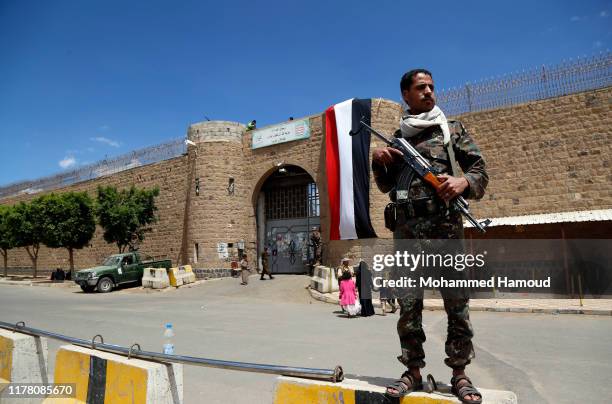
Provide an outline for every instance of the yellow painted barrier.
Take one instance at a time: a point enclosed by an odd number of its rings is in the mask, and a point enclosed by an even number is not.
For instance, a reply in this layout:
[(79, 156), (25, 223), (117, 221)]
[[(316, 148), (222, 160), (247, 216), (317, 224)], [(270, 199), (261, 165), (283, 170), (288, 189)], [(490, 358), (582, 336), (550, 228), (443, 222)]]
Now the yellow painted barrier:
[(191, 265), (184, 265), (177, 267), (171, 268), (168, 272), (169, 277), (170, 285), (176, 287), (195, 282), (196, 278), (195, 274), (193, 272)]
[[(460, 404), (459, 400), (451, 394), (444, 394), (420, 392), (415, 392), (395, 401), (384, 396), (385, 389), (384, 385), (376, 385), (363, 380), (347, 379), (340, 383), (335, 383), (287, 377), (282, 376), (277, 378), (277, 382), (275, 387), (274, 404), (335, 404), (339, 403), (348, 404), (366, 404), (391, 402), (401, 404)], [(483, 404), (517, 404), (517, 398), (513, 392), (479, 389), (483, 395)], [(448, 389), (448, 385), (441, 385)]]
[(122, 356), (71, 345), (66, 345), (59, 348), (56, 358), (54, 380), (55, 384), (70, 383), (75, 384), (75, 398), (49, 398), (43, 402), (49, 404), (105, 403), (120, 404), (125, 403), (162, 404), (179, 403), (183, 401), (183, 382), (182, 365), (178, 364), (167, 365), (155, 362), (136, 359), (129, 359)]
[[(28, 335), (3, 329), (0, 329), (0, 403), (9, 402), (14, 402), (3, 394), (6, 387), (10, 383), (48, 383), (47, 372), (47, 339)], [(40, 399), (30, 398), (19, 398), (17, 402), (25, 404), (28, 403), (40, 402)]]

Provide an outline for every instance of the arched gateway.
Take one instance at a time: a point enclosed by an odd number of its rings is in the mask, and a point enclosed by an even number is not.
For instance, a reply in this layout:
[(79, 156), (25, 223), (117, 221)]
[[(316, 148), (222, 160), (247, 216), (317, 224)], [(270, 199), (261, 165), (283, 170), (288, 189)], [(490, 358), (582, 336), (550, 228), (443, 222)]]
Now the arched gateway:
[(270, 255), (269, 260), (270, 270), (274, 273), (304, 273), (308, 271), (308, 266), (314, 257), (314, 250), (311, 245), (310, 239), (313, 231), (317, 231), (320, 225), (320, 207), (318, 187), (310, 174), (300, 167), (295, 165), (282, 165), (268, 173), (258, 191), (256, 198), (257, 245), (260, 254), (266, 246)]

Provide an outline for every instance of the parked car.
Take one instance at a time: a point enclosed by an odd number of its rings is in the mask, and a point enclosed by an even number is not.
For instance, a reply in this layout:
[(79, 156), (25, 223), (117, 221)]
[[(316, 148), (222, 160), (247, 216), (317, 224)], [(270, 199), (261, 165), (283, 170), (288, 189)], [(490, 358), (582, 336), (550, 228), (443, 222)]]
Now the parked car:
[(120, 285), (133, 284), (135, 285), (140, 284), (143, 274), (143, 269), (151, 267), (158, 268), (171, 268), (171, 260), (155, 260), (151, 257), (146, 255), (142, 255), (138, 252), (129, 252), (125, 253), (112, 255), (106, 258), (100, 266), (77, 271), (74, 280), (81, 288), (85, 292), (91, 292), (97, 289), (98, 292), (107, 293), (111, 291), (116, 287)]

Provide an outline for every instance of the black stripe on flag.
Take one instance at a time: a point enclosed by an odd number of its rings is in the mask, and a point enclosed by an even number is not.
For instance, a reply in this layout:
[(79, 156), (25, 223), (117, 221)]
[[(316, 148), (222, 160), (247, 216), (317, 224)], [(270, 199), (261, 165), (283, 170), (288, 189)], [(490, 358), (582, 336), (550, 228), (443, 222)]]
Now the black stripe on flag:
[[(355, 229), (358, 238), (373, 238), (377, 237), (372, 226), (369, 211), (369, 186), (370, 182), (369, 153), (371, 133), (366, 129), (362, 129), (357, 136), (352, 136), (353, 179), (353, 187), (355, 219)], [(369, 125), (371, 125), (371, 99), (354, 99), (352, 105), (352, 131), (356, 132), (360, 130), (360, 119)]]

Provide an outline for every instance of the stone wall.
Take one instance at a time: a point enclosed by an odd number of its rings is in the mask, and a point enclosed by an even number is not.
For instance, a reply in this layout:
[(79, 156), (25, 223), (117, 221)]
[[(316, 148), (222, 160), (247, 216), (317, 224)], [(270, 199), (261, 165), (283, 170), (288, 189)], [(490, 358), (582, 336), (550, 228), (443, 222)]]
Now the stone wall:
[(459, 117), (477, 140), (485, 155), (491, 180), (483, 201), (473, 205), (477, 217), (499, 217), (542, 213), (612, 208), (612, 171), (610, 167), (612, 152), (612, 87), (497, 110), (466, 114)]
[[(172, 258), (173, 262), (190, 263), (196, 268), (225, 272), (230, 266), (229, 259), (220, 259), (217, 250), (218, 243), (236, 243), (243, 240), (253, 263), (256, 252), (256, 201), (263, 183), (281, 165), (296, 165), (308, 172), (319, 187), (321, 202), (321, 217), (326, 263), (335, 265), (343, 255), (358, 257), (362, 255), (360, 243), (355, 241), (329, 241), (328, 208), (324, 145), (325, 127), (324, 114), (309, 116), (311, 138), (253, 150), (251, 146), (251, 134), (239, 123), (220, 121), (198, 123), (190, 126), (187, 137), (197, 144), (189, 147), (187, 155), (162, 162), (128, 170), (105, 177), (73, 185), (53, 192), (86, 190), (94, 197), (97, 185), (160, 187), (158, 202), (160, 220), (142, 245), (141, 250), (155, 256)], [(466, 114), (459, 117), (481, 148), (488, 165), (490, 182), (485, 199), (470, 204), (476, 218), (509, 216), (568, 211), (612, 208), (612, 176), (610, 168), (612, 137), (612, 88), (606, 88), (495, 110)], [(388, 100), (372, 99), (372, 126), (389, 135), (396, 130), (401, 112), (399, 104)], [(80, 268), (93, 265), (107, 255), (117, 251), (116, 247), (105, 243), (99, 229), (90, 247), (75, 253), (75, 264)], [(379, 237), (390, 238), (392, 234), (384, 228), (382, 212), (389, 198), (379, 192), (372, 178), (370, 200), (373, 225)], [(38, 268), (68, 267), (68, 255), (66, 251), (41, 248)], [(23, 248), (9, 251), (9, 267), (30, 267), (30, 261)], [(29, 194), (0, 200), (3, 205), (34, 198)], [(372, 150), (382, 143), (372, 138)], [(233, 193), (228, 190), (231, 178), (234, 182)], [(200, 190), (196, 195), (195, 184), (198, 177)]]
[[(80, 183), (52, 191), (56, 193), (72, 191), (86, 191), (95, 199), (97, 187), (112, 185), (122, 188), (128, 188), (133, 184), (141, 188), (150, 188), (156, 186), (160, 187), (160, 194), (156, 201), (159, 210), (157, 214), (160, 220), (153, 226), (152, 232), (147, 234), (141, 250), (155, 257), (166, 257), (177, 263), (180, 254), (183, 234), (181, 224), (184, 218), (187, 183), (187, 155), (145, 166), (135, 168), (105, 177)], [(87, 268), (101, 262), (103, 258), (109, 255), (119, 253), (116, 245), (107, 244), (103, 239), (101, 228), (98, 227), (90, 247), (74, 251), (75, 268)], [(52, 269), (56, 267), (69, 268), (68, 253), (66, 249), (49, 249), (41, 245), (38, 262), (38, 268), (43, 271)], [(8, 251), (8, 267), (13, 268), (31, 268), (31, 262), (24, 248), (17, 248)], [(1, 200), (1, 204), (13, 204), (20, 201), (27, 201), (39, 195), (22, 195)]]

